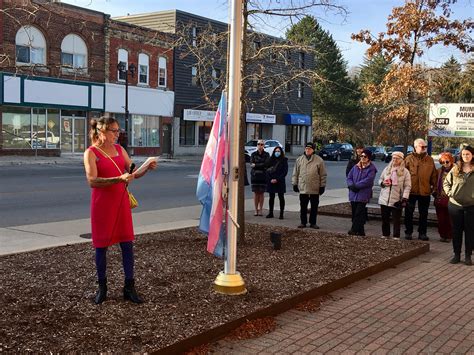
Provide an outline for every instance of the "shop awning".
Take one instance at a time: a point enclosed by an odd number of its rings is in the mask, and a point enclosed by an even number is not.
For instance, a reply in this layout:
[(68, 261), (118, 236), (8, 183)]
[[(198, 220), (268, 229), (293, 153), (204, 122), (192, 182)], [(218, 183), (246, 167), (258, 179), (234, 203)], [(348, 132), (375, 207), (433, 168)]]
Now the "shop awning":
[(307, 115), (301, 114), (285, 114), (284, 117), (284, 121), (286, 125), (298, 125), (311, 126), (311, 117)]

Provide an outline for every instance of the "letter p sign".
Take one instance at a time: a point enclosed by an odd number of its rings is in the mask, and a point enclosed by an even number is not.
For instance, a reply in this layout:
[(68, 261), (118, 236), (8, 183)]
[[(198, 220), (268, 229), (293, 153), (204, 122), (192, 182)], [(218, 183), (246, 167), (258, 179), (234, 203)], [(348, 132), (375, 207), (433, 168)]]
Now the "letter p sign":
[(445, 117), (447, 116), (449, 111), (448, 112), (448, 107), (446, 106), (442, 106), (438, 107), (438, 116), (441, 117)]

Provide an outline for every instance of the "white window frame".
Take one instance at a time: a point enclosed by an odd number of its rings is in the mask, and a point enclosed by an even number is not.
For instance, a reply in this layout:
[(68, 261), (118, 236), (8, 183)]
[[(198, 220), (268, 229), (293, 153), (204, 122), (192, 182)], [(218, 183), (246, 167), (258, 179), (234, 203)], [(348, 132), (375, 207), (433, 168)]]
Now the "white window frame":
[(198, 73), (198, 68), (196, 66), (192, 66), (191, 69), (191, 85), (194, 86), (199, 86)]
[[(118, 59), (117, 63), (124, 62), (125, 62), (126, 66), (125, 67), (126, 71), (128, 70), (128, 51), (122, 48), (121, 47), (118, 51)], [(124, 82), (127, 80), (120, 78), (120, 72), (117, 68), (117, 80), (120, 82)], [(125, 75), (129, 75), (126, 73), (125, 73)]]
[[(15, 57), (16, 65), (46, 65), (46, 41), (44, 36), (40, 30), (33, 26), (26, 25), (22, 27), (17, 31), (15, 41)], [(28, 48), (29, 52), (29, 62), (19, 62), (17, 59), (17, 47), (24, 47)], [(41, 60), (40, 62), (32, 62), (33, 57), (32, 53), (39, 50), (42, 51)]]
[[(141, 85), (149, 85), (149, 57), (148, 55), (144, 53), (140, 53), (138, 59), (138, 84)], [(145, 82), (141, 82), (141, 66), (146, 66), (146, 80)]]
[(298, 99), (300, 99), (304, 98), (304, 83), (302, 82), (298, 82)]
[[(88, 64), (88, 53), (87, 46), (85, 42), (81, 37), (73, 33), (71, 33), (65, 36), (61, 44), (61, 61), (62, 69), (66, 71), (75, 71), (79, 70), (83, 72), (87, 72)], [(72, 67), (68, 66), (63, 66), (62, 61), (62, 54), (68, 54), (73, 56), (73, 62)], [(85, 66), (82, 67), (78, 65), (80, 55), (84, 57), (84, 62)]]
[[(159, 57), (158, 60), (158, 87), (166, 88), (167, 86), (167, 58), (165, 57)], [(164, 85), (160, 85), (160, 80), (162, 72), (164, 75)]]

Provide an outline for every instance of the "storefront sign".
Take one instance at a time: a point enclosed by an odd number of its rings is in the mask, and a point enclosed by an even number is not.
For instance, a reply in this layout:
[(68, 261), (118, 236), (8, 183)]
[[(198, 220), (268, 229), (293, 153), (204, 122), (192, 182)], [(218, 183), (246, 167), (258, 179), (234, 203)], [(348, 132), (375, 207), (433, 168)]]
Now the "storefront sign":
[(183, 112), (183, 119), (189, 121), (214, 121), (215, 115), (216, 115), (216, 111), (193, 110), (191, 109), (184, 109)]
[(429, 136), (450, 137), (474, 137), (474, 104), (464, 104), (444, 103), (442, 104), (430, 104), (430, 111), (429, 115), (430, 127), (428, 134)]
[(276, 122), (276, 115), (268, 114), (248, 113), (246, 113), (246, 122), (257, 123), (275, 124)]

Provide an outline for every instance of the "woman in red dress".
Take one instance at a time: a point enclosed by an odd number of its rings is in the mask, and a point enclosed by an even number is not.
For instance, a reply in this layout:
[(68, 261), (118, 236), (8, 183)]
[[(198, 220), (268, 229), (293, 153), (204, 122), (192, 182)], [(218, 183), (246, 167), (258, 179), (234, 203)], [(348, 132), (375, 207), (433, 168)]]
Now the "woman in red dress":
[[(125, 285), (123, 290), (124, 298), (138, 304), (144, 302), (137, 293), (134, 284), (134, 267), (133, 244), (134, 237), (133, 224), (129, 199), (126, 187), (131, 181), (144, 175), (147, 170), (140, 174), (128, 173), (132, 162), (125, 149), (116, 143), (120, 131), (118, 123), (114, 118), (101, 117), (100, 119), (91, 121), (90, 139), (93, 145), (84, 152), (84, 164), (88, 183), (92, 189), (91, 200), (91, 216), (92, 242), (95, 249), (95, 258), (98, 278), (99, 288), (94, 300), (97, 305), (106, 300), (107, 292), (106, 263), (106, 253), (109, 246), (119, 243), (122, 251), (123, 267), (125, 275)], [(148, 169), (153, 169), (157, 168), (157, 163), (153, 162)]]

